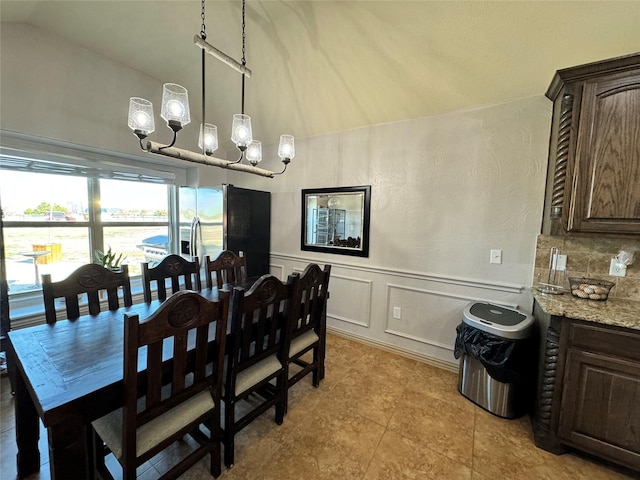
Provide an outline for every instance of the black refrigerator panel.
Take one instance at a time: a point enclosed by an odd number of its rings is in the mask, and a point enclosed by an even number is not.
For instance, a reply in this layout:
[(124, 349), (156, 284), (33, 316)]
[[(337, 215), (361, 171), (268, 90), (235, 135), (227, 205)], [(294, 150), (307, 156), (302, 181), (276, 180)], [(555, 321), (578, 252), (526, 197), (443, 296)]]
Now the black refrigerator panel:
[(243, 251), (247, 260), (248, 277), (254, 277), (269, 273), (270, 237), (270, 192), (252, 190), (240, 188), (229, 185), (223, 187), (225, 194), (225, 216), (223, 222), (225, 226), (225, 248), (237, 253)]

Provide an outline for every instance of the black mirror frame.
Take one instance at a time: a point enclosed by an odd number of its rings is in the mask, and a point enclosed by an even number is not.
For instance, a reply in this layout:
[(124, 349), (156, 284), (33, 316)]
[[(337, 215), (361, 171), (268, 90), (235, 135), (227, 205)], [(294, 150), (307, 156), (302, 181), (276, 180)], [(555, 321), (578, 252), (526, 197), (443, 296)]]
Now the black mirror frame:
[[(365, 257), (369, 256), (370, 211), (371, 197), (371, 185), (365, 186), (342, 187), (328, 188), (303, 189), (301, 200), (301, 250), (335, 254)], [(315, 245), (310, 245), (305, 242), (307, 219), (306, 197), (309, 195), (320, 195), (350, 193), (357, 193), (359, 192), (364, 193), (363, 214), (363, 223), (361, 243), (361, 249), (342, 247)]]

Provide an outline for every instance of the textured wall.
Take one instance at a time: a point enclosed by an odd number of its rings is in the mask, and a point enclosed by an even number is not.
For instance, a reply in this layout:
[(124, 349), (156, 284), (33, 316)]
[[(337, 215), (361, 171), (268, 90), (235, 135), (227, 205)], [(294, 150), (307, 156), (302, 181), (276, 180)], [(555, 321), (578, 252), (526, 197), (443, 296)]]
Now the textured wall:
[[(550, 122), (551, 102), (540, 95), (510, 103), (375, 126), (329, 135), (297, 140), (297, 155), (284, 176), (271, 180), (230, 175), (231, 183), (273, 191), (272, 272), (285, 275), (311, 261), (333, 264), (328, 322), (331, 327), (389, 346), (453, 362), (452, 348), (462, 309), (468, 301), (486, 300), (530, 311), (532, 303), (527, 287), (531, 286), (536, 240), (541, 224)], [(371, 234), (369, 259), (304, 252), (300, 250), (300, 190), (305, 188), (372, 184)], [(273, 147), (265, 149), (265, 168), (278, 168)], [(499, 265), (489, 263), (490, 249), (503, 249), (503, 263)], [(393, 306), (402, 307), (402, 319), (393, 319)]]

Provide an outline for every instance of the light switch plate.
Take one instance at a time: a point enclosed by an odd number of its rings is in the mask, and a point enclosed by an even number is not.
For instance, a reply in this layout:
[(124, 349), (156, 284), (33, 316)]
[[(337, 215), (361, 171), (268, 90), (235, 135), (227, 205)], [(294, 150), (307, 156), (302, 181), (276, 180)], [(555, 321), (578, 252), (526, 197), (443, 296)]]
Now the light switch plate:
[(401, 307), (395, 306), (393, 308), (393, 318), (396, 319), (401, 319)]
[(492, 249), (490, 255), (490, 263), (493, 264), (501, 264), (502, 262), (502, 250), (498, 249)]
[(555, 269), (559, 271), (563, 271), (566, 270), (567, 259), (567, 255), (561, 255), (559, 254), (554, 260)]

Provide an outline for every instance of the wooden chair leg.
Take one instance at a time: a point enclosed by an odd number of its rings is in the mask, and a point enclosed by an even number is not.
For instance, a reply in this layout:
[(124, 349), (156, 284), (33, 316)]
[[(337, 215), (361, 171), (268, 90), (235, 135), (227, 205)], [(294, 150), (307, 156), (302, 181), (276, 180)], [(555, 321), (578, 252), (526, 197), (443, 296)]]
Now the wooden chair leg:
[(317, 388), (319, 385), (321, 377), (320, 355), (319, 351), (321, 347), (317, 347), (313, 349), (313, 361), (316, 366), (312, 372), (312, 382), (313, 386)]
[(285, 377), (286, 373), (287, 372), (283, 372), (276, 380), (276, 394), (279, 398), (275, 406), (276, 413), (275, 418), (276, 423), (280, 426), (283, 422), (286, 406), (287, 380)]
[(218, 478), (221, 474), (221, 449), (220, 440), (218, 437), (218, 441), (214, 441), (211, 445), (209, 450), (210, 460), (210, 473), (214, 478)]
[(289, 390), (292, 386), (289, 382), (289, 364), (287, 364), (285, 371), (285, 378), (284, 399), (284, 415), (286, 415), (288, 411), (288, 404)]
[(227, 468), (232, 468), (234, 463), (234, 451), (235, 421), (235, 406), (234, 402), (225, 399), (224, 444), (224, 463)]
[(106, 449), (104, 443), (101, 438), (97, 435), (93, 429), (89, 425), (88, 439), (89, 445), (87, 450), (90, 456), (88, 461), (89, 467), (96, 479), (105, 480), (112, 480), (113, 478), (105, 464), (105, 459)]
[(213, 418), (204, 423), (209, 431), (211, 441), (209, 445), (210, 467), (210, 473), (215, 479), (221, 475), (221, 449), (220, 422), (221, 411), (218, 405), (214, 412)]

